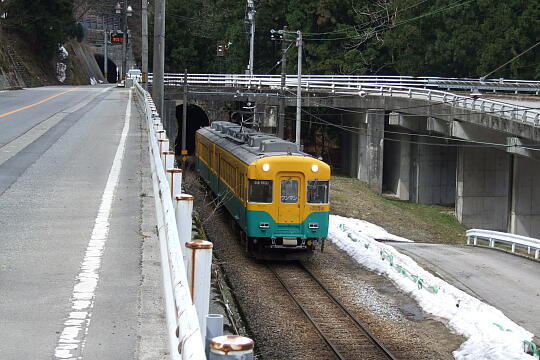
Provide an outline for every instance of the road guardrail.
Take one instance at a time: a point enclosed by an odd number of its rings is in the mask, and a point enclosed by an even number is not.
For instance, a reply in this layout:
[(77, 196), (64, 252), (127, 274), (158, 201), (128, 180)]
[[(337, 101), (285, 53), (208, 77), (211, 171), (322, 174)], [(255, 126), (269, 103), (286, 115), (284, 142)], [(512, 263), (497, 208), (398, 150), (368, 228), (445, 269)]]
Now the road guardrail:
[(149, 93), (142, 88), (137, 81), (134, 81), (135, 90), (143, 106), (148, 128), (149, 149), (161, 259), (167, 326), (167, 330), (170, 360), (204, 360), (208, 355), (212, 359), (253, 359), (253, 351), (254, 343), (251, 339), (236, 335), (223, 336), (223, 317), (217, 314), (208, 314), (209, 310), (212, 252), (213, 243), (203, 240), (192, 239), (192, 224), (193, 196), (182, 193), (182, 170), (174, 167), (174, 152), (169, 151), (169, 141), (154, 103)]
[(534, 238), (513, 234), (495, 231), (479, 229), (471, 229), (466, 232), (467, 241), (467, 245), (471, 245), (478, 246), (479, 240), (487, 242), (489, 247), (494, 248), (498, 242), (499, 243), (510, 245), (512, 254), (516, 252), (516, 248), (520, 248), (527, 251), (530, 256), (534, 249), (534, 258), (539, 260), (540, 252), (540, 240)]
[[(135, 89), (140, 101), (143, 105), (148, 127), (149, 151), (156, 209), (156, 213), (161, 254), (162, 272), (164, 284), (164, 291), (169, 349), (171, 359), (206, 359), (203, 338), (196, 308), (193, 302), (190, 289), (177, 226), (171, 193), (182, 186), (177, 180), (175, 188), (171, 186), (164, 169), (161, 153), (168, 150), (168, 141), (158, 141), (166, 138), (161, 122), (150, 95), (136, 82)], [(191, 214), (185, 213), (181, 215), (191, 219)], [(189, 232), (191, 235), (191, 222), (189, 222)], [(163, 157), (170, 161), (170, 157)]]

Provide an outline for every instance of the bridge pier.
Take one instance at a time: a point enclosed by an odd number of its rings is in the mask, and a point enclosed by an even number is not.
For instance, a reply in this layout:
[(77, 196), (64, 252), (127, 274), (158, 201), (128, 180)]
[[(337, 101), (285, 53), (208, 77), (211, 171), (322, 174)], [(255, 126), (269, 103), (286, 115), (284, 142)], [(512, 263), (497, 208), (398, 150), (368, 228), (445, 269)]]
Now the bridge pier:
[(380, 194), (382, 193), (384, 132), (384, 124), (385, 114), (383, 109), (355, 109), (359, 112), (344, 114), (345, 124), (349, 124), (357, 130), (353, 133), (349, 132), (342, 134), (342, 148), (341, 166), (344, 171), (351, 176), (367, 182), (370, 188)]
[(448, 127), (443, 123), (435, 122), (433, 118), (424, 116), (412, 116), (393, 112), (389, 114), (388, 125), (389, 132), (386, 136), (384, 158), (384, 186), (386, 190), (396, 194), (402, 200), (407, 200), (423, 204), (455, 204), (456, 163), (457, 153), (455, 148), (450, 146), (448, 140), (406, 134), (409, 130), (414, 133), (434, 132), (444, 133)]
[(516, 155), (513, 155), (513, 163), (512, 200), (510, 218), (510, 227), (509, 232), (532, 237), (540, 237), (540, 184), (538, 180), (540, 177), (540, 161), (533, 159)]
[(457, 180), (456, 215), (459, 221), (466, 227), (487, 229), (506, 232), (508, 228), (508, 218), (510, 202), (509, 192), (510, 186), (510, 156), (504, 151), (496, 149), (483, 147), (479, 148), (462, 148), (458, 149)]
[(384, 155), (383, 182), (383, 190), (389, 192), (394, 193), (401, 200), (410, 201), (411, 179), (411, 146), (412, 136), (407, 134), (390, 134), (385, 134)]

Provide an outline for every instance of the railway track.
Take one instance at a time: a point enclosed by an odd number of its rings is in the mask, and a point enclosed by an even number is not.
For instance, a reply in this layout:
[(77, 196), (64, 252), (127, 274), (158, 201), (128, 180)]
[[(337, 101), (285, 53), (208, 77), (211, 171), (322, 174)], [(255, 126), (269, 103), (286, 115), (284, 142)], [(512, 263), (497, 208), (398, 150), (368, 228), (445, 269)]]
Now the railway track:
[(338, 359), (345, 360), (360, 359), (364, 360), (379, 359), (396, 359), (369, 331), (363, 324), (350, 313), (346, 309), (313, 274), (300, 263), (292, 263), (288, 264), (278, 264), (268, 265), (269, 268), (317, 330), (334, 353)]

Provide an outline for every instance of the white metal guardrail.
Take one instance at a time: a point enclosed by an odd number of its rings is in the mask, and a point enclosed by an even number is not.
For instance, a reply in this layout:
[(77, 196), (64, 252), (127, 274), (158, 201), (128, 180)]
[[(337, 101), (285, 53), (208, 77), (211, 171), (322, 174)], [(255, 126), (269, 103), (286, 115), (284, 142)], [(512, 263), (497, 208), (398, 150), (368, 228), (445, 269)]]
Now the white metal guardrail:
[(512, 253), (516, 252), (516, 248), (521, 248), (528, 251), (526, 252), (531, 255), (531, 251), (534, 250), (534, 258), (539, 260), (540, 252), (540, 239), (537, 239), (508, 233), (479, 229), (471, 229), (466, 232), (467, 240), (467, 245), (472, 245), (477, 246), (480, 240), (488, 243), (488, 246), (494, 248), (498, 242), (499, 243), (510, 245)]
[[(311, 75), (307, 74), (302, 76), (302, 81), (311, 82), (323, 82), (339, 84), (351, 84), (353, 87), (359, 84), (375, 84), (425, 88), (440, 89), (452, 89), (471, 90), (476, 89), (497, 92), (497, 91), (540, 94), (540, 81), (519, 80), (509, 79), (491, 79), (483, 80), (468, 78), (421, 77), (407, 76), (389, 76), (367, 75)], [(260, 80), (267, 79), (272, 79), (280, 84), (281, 75), (259, 75), (229, 74), (187, 74), (191, 78), (195, 77), (201, 79), (205, 78), (210, 81), (213, 79), (234, 79), (233, 81), (247, 82), (251, 81), (254, 84)], [(184, 74), (169, 73), (165, 75), (165, 81), (176, 82), (183, 82)], [(297, 75), (288, 75), (287, 80), (296, 80)], [(149, 80), (152, 79), (153, 74), (149, 74)]]
[(192, 240), (192, 221), (193, 199), (191, 195), (181, 193), (182, 170), (174, 167), (174, 152), (169, 151), (169, 141), (158, 113), (150, 95), (134, 80), (135, 90), (143, 106), (148, 128), (149, 151), (152, 175), (161, 258), (170, 360), (202, 360), (208, 357), (215, 360), (235, 359), (252, 360), (254, 343), (251, 339), (236, 335), (223, 335), (223, 316), (218, 314), (208, 314), (209, 306), (212, 253), (213, 243), (203, 240)]
[[(191, 296), (177, 228), (171, 193), (172, 189), (167, 179), (160, 153), (160, 144), (158, 137), (161, 137), (160, 121), (150, 96), (139, 84), (135, 82), (135, 89), (144, 107), (149, 133), (149, 149), (157, 216), (157, 221), (160, 244), (164, 284), (164, 289), (167, 325), (169, 342), (170, 359), (206, 359), (201, 331), (199, 325), (198, 315)], [(189, 229), (191, 234), (191, 223)]]
[[(311, 76), (307, 75), (302, 77), (302, 90), (322, 91), (337, 94), (364, 96), (368, 95), (398, 97), (431, 101), (459, 108), (485, 113), (536, 126), (540, 126), (540, 109), (526, 107), (499, 101), (460, 95), (445, 91), (431, 89), (429, 84), (434, 84), (438, 82), (453, 82), (454, 86), (457, 80), (437, 78), (391, 77), (317, 76)], [(276, 90), (281, 87), (280, 75), (253, 75), (255, 76), (228, 74), (188, 74), (188, 86), (229, 87), (242, 87), (262, 89), (266, 88)], [(165, 74), (165, 84), (169, 86), (183, 86), (184, 80), (184, 74)], [(538, 94), (540, 90), (540, 82), (528, 82), (513, 80), (502, 81), (503, 84), (523, 84), (524, 88), (534, 88)], [(287, 76), (286, 83), (287, 88), (295, 89), (298, 81), (296, 76)], [(478, 86), (467, 85), (463, 88), (478, 88)]]

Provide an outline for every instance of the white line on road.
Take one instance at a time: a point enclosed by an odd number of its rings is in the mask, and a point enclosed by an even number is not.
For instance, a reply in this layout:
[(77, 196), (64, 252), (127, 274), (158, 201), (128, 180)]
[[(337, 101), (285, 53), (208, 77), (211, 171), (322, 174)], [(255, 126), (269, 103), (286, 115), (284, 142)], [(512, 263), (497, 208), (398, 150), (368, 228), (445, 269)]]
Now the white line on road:
[(76, 277), (76, 281), (71, 299), (72, 305), (72, 310), (64, 324), (64, 328), (59, 338), (54, 355), (54, 359), (68, 359), (81, 358), (91, 318), (91, 312), (94, 303), (95, 293), (99, 278), (99, 272), (106, 242), (108, 238), (110, 223), (110, 215), (115, 192), (118, 183), (123, 160), (131, 113), (131, 104), (132, 94), (130, 90), (127, 106), (124, 125), (120, 140), (109, 175), (103, 194), (97, 217), (96, 217), (90, 241), (86, 250), (79, 275)]

